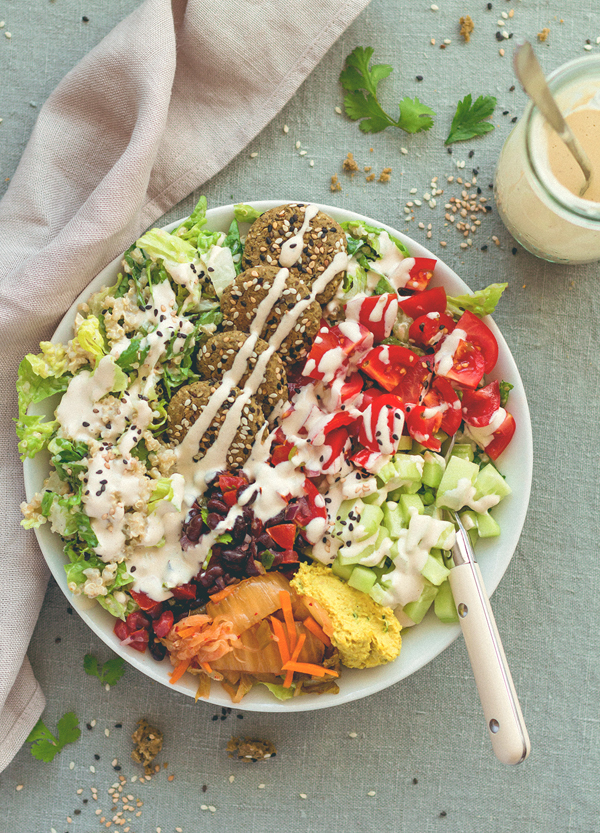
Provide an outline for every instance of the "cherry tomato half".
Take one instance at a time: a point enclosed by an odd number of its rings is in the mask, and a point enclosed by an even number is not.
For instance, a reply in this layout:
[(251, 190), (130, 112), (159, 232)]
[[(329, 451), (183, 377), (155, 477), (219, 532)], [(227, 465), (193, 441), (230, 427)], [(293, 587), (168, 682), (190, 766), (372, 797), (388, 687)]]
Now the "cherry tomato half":
[(510, 442), (515, 432), (516, 424), (513, 416), (508, 412), (504, 420), (498, 429), (494, 432), (492, 441), (485, 447), (485, 451), (494, 461), (503, 452)]
[(477, 390), (471, 391), (465, 391), (462, 401), (462, 411), (465, 421), (470, 425), (476, 427), (481, 427), (489, 425), (493, 416), (500, 406), (500, 395), (499, 382), (496, 380), (486, 386)]
[(456, 392), (449, 381), (443, 377), (435, 377), (428, 391), (423, 400), (423, 404), (428, 408), (438, 407), (442, 414), (441, 429), (451, 436), (454, 435), (460, 426), (462, 420), (461, 401)]
[(484, 373), (488, 373), (492, 370), (496, 363), (498, 358), (498, 346), (497, 341), (494, 335), (484, 322), (471, 312), (466, 310), (456, 324), (456, 328), (465, 331), (466, 335), (466, 340), (472, 344), (480, 351), (484, 358)]
[(406, 423), (409, 435), (415, 440), (425, 447), (436, 452), (441, 449), (441, 442), (433, 435), (440, 429), (442, 421), (442, 411), (435, 409), (435, 413), (431, 413), (433, 409), (427, 408), (423, 405), (410, 406), (406, 410)]
[(437, 262), (436, 259), (417, 257), (414, 265), (410, 271), (410, 276), (405, 288), (420, 291), (425, 290), (433, 276), (434, 269)]
[(409, 329), (409, 339), (416, 344), (425, 347), (432, 347), (439, 343), (443, 337), (454, 330), (455, 324), (454, 319), (446, 313), (431, 312), (420, 316), (413, 321)]
[(399, 307), (410, 317), (416, 319), (421, 315), (433, 312), (445, 313), (447, 304), (446, 293), (443, 287), (435, 287), (405, 298), (400, 299)]

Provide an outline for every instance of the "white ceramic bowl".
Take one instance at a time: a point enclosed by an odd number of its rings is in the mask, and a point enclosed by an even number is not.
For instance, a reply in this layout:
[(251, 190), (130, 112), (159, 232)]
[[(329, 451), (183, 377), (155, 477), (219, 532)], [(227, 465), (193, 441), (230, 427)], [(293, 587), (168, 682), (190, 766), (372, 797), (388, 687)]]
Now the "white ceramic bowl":
[[(527, 513), (532, 473), (532, 442), (530, 418), (524, 390), (519, 373), (505, 340), (489, 317), (486, 321), (496, 336), (499, 346), (498, 363), (488, 378), (510, 381), (514, 386), (510, 396), (510, 410), (516, 421), (516, 432), (509, 446), (499, 459), (498, 465), (513, 490), (511, 495), (500, 503), (493, 513), (502, 528), (501, 537), (478, 541), (476, 552), (487, 590), (491, 594), (499, 583), (515, 551)], [(314, 710), (343, 704), (375, 693), (403, 679), (423, 667), (454, 641), (460, 632), (459, 625), (442, 624), (431, 610), (420, 624), (404, 631), (401, 654), (394, 663), (367, 670), (342, 669), (339, 695), (307, 695), (281, 702), (272, 697), (265, 687), (257, 686), (235, 708), (252, 711), (286, 712)], [(36, 530), (40, 546), (54, 577), (71, 604), (89, 626), (110, 648), (151, 679), (193, 697), (197, 687), (196, 677), (186, 675), (172, 687), (168, 680), (172, 668), (167, 659), (158, 664), (148, 653), (143, 654), (122, 645), (113, 632), (114, 618), (96, 603), (81, 596), (74, 597), (66, 586), (65, 559), (61, 538), (45, 525)], [(120, 256), (102, 270), (68, 310), (51, 340), (66, 343), (72, 336), (72, 327), (77, 305), (103, 286), (114, 284), (122, 262)], [(435, 257), (432, 253), (405, 235), (380, 222), (346, 210), (324, 205), (321, 209), (339, 221), (358, 220), (383, 228), (404, 242), (414, 256)], [(26, 495), (29, 501), (40, 490), (49, 470), (48, 455), (41, 453), (33, 459), (24, 461)], [(465, 283), (442, 261), (438, 261), (432, 285), (442, 284), (450, 294), (463, 294), (469, 291)], [(233, 218), (233, 205), (207, 210), (208, 229), (226, 231)], [(212, 683), (209, 702), (223, 706), (231, 706), (229, 695), (218, 684)], [(38, 406), (37, 412), (52, 416), (57, 401), (49, 400)], [(283, 200), (251, 203), (261, 212), (287, 202)], [(179, 224), (174, 223), (165, 227), (170, 230)]]

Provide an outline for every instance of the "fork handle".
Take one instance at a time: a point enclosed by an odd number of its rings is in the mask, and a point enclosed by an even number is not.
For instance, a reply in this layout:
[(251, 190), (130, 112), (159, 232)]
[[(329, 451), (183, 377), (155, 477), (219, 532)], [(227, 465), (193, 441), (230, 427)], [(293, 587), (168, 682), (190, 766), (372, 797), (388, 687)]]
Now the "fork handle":
[(500, 761), (507, 764), (518, 764), (528, 756), (530, 751), (530, 741), (512, 678), (479, 568), (476, 562), (457, 565), (450, 571), (449, 580), (483, 709), (488, 731), (494, 752)]

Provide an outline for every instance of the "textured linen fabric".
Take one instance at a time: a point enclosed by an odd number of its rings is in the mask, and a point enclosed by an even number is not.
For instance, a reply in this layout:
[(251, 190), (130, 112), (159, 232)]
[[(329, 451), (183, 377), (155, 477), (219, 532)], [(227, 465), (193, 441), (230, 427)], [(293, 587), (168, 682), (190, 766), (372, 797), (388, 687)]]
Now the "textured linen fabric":
[[(52, 578), (27, 653), (48, 701), (42, 717), (52, 731), (65, 711), (77, 713), (83, 735), (47, 765), (33, 758), (26, 743), (0, 776), (0, 830), (12, 833), (98, 833), (112, 818), (110, 789), (120, 774), (128, 780), (122, 791), (144, 802), (123, 814), (132, 833), (205, 833), (281, 833), (491, 833), (598, 833), (600, 768), (600, 577), (598, 555), (600, 380), (600, 266), (558, 267), (529, 256), (511, 238), (496, 213), (490, 187), (501, 146), (527, 102), (510, 66), (515, 40), (530, 38), (546, 72), (582, 55), (588, 38), (596, 55), (600, 23), (596, 1), (534, 0), (467, 3), (462, 0), (372, 0), (283, 108), (242, 153), (159, 221), (161, 225), (187, 215), (202, 192), (211, 207), (253, 199), (309, 200), (357, 211), (407, 233), (449, 264), (474, 291), (500, 279), (510, 284), (494, 316), (520, 369), (533, 424), (534, 472), (529, 509), (520, 544), (491, 601), (532, 741), (531, 758), (514, 769), (499, 764), (492, 753), (465, 646), (461, 638), (419, 672), (375, 696), (312, 713), (274, 714), (222, 709), (172, 692), (130, 667), (110, 692), (83, 671), (83, 656), (91, 652), (101, 663), (115, 656), (74, 611)], [(140, 0), (59, 0), (34, 3), (0, 0), (0, 75), (0, 194), (14, 173), (41, 106), (57, 84)], [(411, 136), (392, 129), (370, 136), (334, 109), (344, 105), (338, 78), (346, 56), (358, 45), (375, 47), (374, 60), (395, 67), (380, 88), (382, 105), (394, 116), (402, 95), (416, 96), (437, 112), (430, 132)], [(458, 99), (466, 95), (495, 94), (494, 132), (447, 149), (444, 144)], [(445, 205), (474, 174), (491, 208), (468, 243), (445, 217)], [(142, 716), (165, 732), (159, 772), (150, 782), (140, 783), (141, 768), (131, 760), (131, 733)], [(225, 747), (232, 734), (272, 739), (279, 753), (268, 764), (242, 765), (228, 758)], [(393, 168), (389, 183), (366, 182), (363, 166)], [(459, 18), (468, 13), (476, 24), (469, 45), (459, 39)], [(21, 473), (17, 468), (4, 508), (22, 499)], [(351, 178), (340, 167), (350, 151), (362, 169)], [(433, 209), (425, 199), (434, 176), (443, 192)], [(343, 190), (331, 193), (330, 176), (337, 173)], [(535, 39), (544, 26), (551, 30), (544, 45)], [(7, 534), (14, 537), (19, 517), (16, 513)], [(47, 330), (65, 313), (70, 297)], [(515, 37), (497, 41), (503, 30)]]
[[(48, 574), (32, 534), (19, 530), (17, 517), (21, 479), (11, 416), (16, 413), (14, 383), (19, 359), (29, 350), (37, 351), (37, 342), (49, 337), (58, 317), (95, 274), (148, 225), (196, 187), (220, 170), (269, 122), (368, 0), (323, 1), (310, 10), (305, 0), (224, 3), (218, 0), (147, 0), (83, 59), (65, 78), (44, 105), (19, 166), (0, 205), (0, 296), (2, 420), (1, 468), (7, 505), (3, 518), (3, 579), (0, 612), (0, 771), (9, 763), (42, 711), (45, 702), (25, 654), (44, 594)], [(240, 41), (240, 22), (245, 42)]]

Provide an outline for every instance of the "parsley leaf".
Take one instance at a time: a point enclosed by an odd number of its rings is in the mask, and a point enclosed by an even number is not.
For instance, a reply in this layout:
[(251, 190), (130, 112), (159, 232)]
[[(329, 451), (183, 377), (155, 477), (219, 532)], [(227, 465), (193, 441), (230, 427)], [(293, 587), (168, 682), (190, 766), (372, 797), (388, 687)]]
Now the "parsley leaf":
[(84, 669), (87, 674), (91, 676), (96, 676), (104, 684), (113, 685), (123, 676), (125, 669), (125, 664), (123, 658), (116, 656), (109, 660), (100, 668), (96, 657), (87, 653), (84, 658)]
[(507, 403), (510, 392), (513, 388), (515, 386), (505, 381), (499, 381), (500, 395), (500, 406), (505, 407)]
[(406, 97), (401, 101), (399, 119), (396, 121), (383, 110), (377, 98), (377, 90), (379, 83), (393, 72), (393, 68), (386, 64), (369, 65), (374, 51), (372, 47), (357, 47), (346, 59), (346, 68), (340, 73), (340, 83), (349, 92), (344, 101), (345, 111), (349, 118), (360, 122), (359, 129), (366, 133), (378, 133), (391, 126), (395, 126), (409, 133), (414, 133), (430, 129), (433, 124), (431, 116), (435, 115), (434, 111), (420, 102), (418, 98), (413, 99)]
[(54, 736), (40, 718), (25, 741), (32, 743), (31, 754), (39, 760), (50, 762), (55, 756), (66, 745), (74, 742), (80, 737), (81, 731), (78, 724), (78, 719), (72, 711), (64, 715), (57, 723), (58, 738)]
[(479, 96), (473, 105), (472, 98), (469, 93), (463, 100), (458, 103), (449, 134), (446, 140), (445, 145), (460, 141), (464, 141), (491, 131), (495, 129), (493, 124), (484, 120), (491, 116), (494, 111), (497, 102), (495, 96)]

